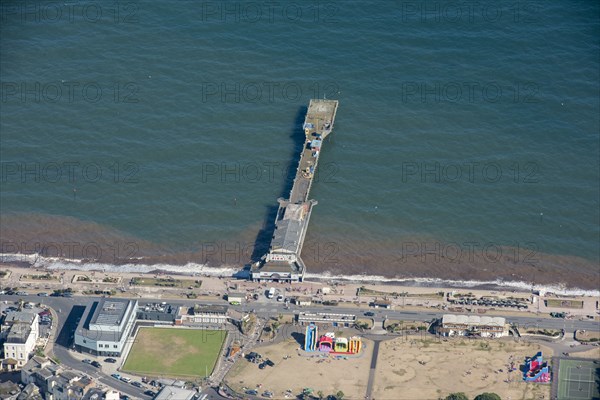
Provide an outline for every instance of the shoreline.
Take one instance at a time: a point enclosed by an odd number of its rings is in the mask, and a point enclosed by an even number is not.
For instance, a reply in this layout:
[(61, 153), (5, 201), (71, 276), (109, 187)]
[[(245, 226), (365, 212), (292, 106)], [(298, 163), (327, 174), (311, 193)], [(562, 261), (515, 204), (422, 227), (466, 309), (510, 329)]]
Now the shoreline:
[[(362, 284), (370, 284), (383, 285), (387, 287), (412, 288), (491, 291), (509, 291), (515, 293), (531, 293), (535, 291), (562, 296), (600, 297), (600, 290), (592, 290), (573, 287), (568, 287), (562, 283), (548, 284), (535, 284), (516, 280), (510, 281), (500, 279), (480, 281), (476, 280), (455, 280), (425, 277), (393, 278), (376, 275), (337, 275), (327, 272), (322, 273), (306, 273), (305, 283), (328, 284), (336, 283), (353, 285)], [(0, 266), (22, 268), (39, 268), (51, 271), (84, 271), (106, 273), (123, 273), (147, 275), (165, 274), (183, 276), (199, 276), (212, 278), (244, 280), (248, 281), (248, 272), (246, 268), (233, 266), (224, 266), (214, 267), (202, 264), (188, 263), (184, 265), (166, 264), (154, 264), (132, 263), (119, 265), (56, 257), (45, 257), (38, 254), (0, 254)]]

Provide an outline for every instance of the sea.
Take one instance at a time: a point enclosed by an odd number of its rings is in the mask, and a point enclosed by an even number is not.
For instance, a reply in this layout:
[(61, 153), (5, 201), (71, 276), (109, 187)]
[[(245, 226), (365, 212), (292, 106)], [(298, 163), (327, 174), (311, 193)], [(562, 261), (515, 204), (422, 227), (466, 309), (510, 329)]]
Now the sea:
[(278, 198), (289, 194), (303, 142), (302, 124), (310, 98), (340, 100), (333, 133), (325, 141), (311, 195), (316, 201), (302, 256), (310, 279), (337, 279), (467, 286), (486, 284), (522, 288), (543, 287), (570, 293), (597, 293), (600, 286), (600, 99), (600, 3), (596, 1), (280, 1), (46, 0), (22, 2), (9, 0), (0, 2), (0, 261), (42, 267), (134, 271), (164, 270), (173, 273), (231, 274), (256, 261), (268, 250)]

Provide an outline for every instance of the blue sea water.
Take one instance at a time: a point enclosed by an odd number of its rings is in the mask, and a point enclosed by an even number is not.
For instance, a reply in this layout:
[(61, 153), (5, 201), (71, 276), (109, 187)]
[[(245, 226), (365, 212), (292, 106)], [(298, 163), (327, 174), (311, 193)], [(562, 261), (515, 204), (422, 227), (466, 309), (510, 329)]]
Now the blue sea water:
[[(308, 233), (307, 264), (312, 270), (402, 276), (472, 277), (554, 281), (586, 287), (598, 274), (600, 232), (599, 226), (600, 4), (590, 1), (487, 3), (416, 1), (345, 2), (81, 1), (2, 2), (1, 22), (0, 205), (2, 252), (29, 252), (48, 243), (111, 241), (136, 244), (135, 251), (119, 251), (120, 258), (169, 255), (171, 263), (203, 262), (219, 248), (217, 264), (244, 264), (256, 245), (263, 249), (276, 199), (287, 194), (302, 138), (298, 128), (310, 98), (334, 98), (341, 101), (333, 134), (325, 144), (312, 197), (318, 200)], [(521, 275), (505, 265), (530, 265), (531, 269)], [(418, 258), (416, 266), (403, 264), (405, 254)], [(439, 262), (438, 257), (458, 259), (458, 263)]]

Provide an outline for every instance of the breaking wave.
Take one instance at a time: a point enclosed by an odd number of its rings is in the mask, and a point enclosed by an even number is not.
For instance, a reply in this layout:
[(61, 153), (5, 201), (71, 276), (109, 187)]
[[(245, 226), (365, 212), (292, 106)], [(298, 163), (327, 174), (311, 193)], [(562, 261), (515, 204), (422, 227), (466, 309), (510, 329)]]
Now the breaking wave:
[[(37, 254), (0, 254), (0, 263), (26, 263), (33, 267), (54, 270), (100, 271), (110, 273), (149, 273), (159, 271), (175, 274), (196, 275), (212, 277), (230, 277), (243, 278), (247, 277), (247, 273), (236, 266), (223, 266), (215, 267), (191, 262), (181, 265), (159, 263), (155, 264), (143, 264), (143, 258), (138, 258), (133, 262), (119, 265), (56, 257), (48, 257)], [(532, 285), (522, 281), (490, 280), (486, 281), (468, 280), (453, 280), (434, 278), (402, 278), (398, 277), (390, 278), (378, 275), (370, 275), (364, 274), (348, 275), (332, 274), (328, 272), (305, 274), (306, 279), (320, 281), (336, 281), (358, 283), (370, 283), (374, 282), (407, 286), (465, 288), (489, 287), (501, 290), (515, 290), (523, 292), (532, 290), (555, 293), (560, 295), (583, 296), (600, 296), (600, 290), (587, 290), (576, 288), (568, 288), (561, 284), (551, 285)]]

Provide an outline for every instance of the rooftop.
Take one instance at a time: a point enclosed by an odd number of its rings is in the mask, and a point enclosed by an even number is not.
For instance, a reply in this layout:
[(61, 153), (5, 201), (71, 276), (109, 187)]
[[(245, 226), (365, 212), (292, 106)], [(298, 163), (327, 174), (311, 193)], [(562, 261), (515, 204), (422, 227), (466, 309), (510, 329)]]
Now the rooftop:
[(190, 309), (193, 314), (226, 314), (228, 310), (228, 307), (224, 305), (212, 305), (198, 304), (194, 306), (194, 307)]
[(165, 386), (158, 394), (155, 398), (155, 400), (189, 400), (193, 399), (197, 392), (190, 390), (184, 389), (172, 386)]
[[(119, 299), (108, 299), (102, 298), (101, 300), (93, 302), (87, 306), (76, 329), (76, 335), (92, 338), (96, 341), (109, 341), (116, 342), (120, 341), (125, 330), (120, 328), (120, 323), (123, 319), (136, 318), (137, 301), (133, 300)], [(130, 312), (126, 312), (128, 303), (132, 303), (132, 307), (129, 307)], [(119, 305), (114, 307), (111, 304), (119, 303)]]
[(37, 314), (31, 312), (17, 311), (13, 311), (6, 314), (4, 322), (5, 324), (22, 323), (31, 324), (36, 319)]
[(124, 299), (102, 298), (98, 304), (91, 319), (90, 324), (103, 325), (105, 326), (110, 325), (120, 325), (125, 315), (128, 306), (131, 301)]
[(258, 271), (261, 272), (270, 272), (275, 273), (279, 272), (292, 273), (298, 273), (302, 271), (302, 268), (298, 262), (294, 262), (292, 263), (284, 261), (270, 261), (263, 264)]
[(6, 343), (26, 343), (32, 330), (30, 326), (25, 324), (15, 324), (11, 327), (6, 339)]
[(505, 323), (505, 318), (501, 317), (495, 317), (472, 315), (464, 315), (444, 314), (442, 320), (442, 324), (458, 324), (462, 325), (483, 326), (489, 326), (504, 327)]

